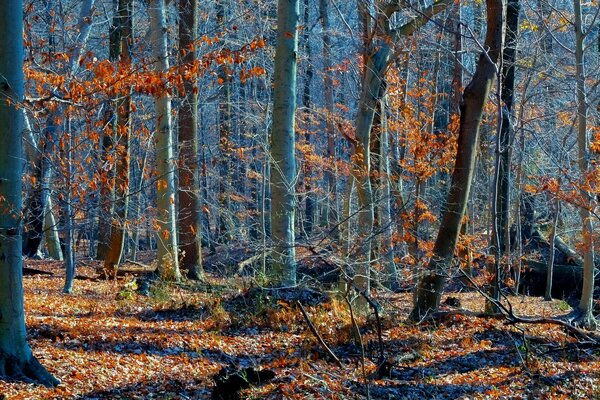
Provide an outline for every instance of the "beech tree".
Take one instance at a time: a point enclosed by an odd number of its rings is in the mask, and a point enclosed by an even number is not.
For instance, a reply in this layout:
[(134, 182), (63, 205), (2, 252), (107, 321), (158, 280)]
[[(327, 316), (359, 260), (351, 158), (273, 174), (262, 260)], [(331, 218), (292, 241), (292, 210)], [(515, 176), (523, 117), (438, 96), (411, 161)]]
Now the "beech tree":
[[(157, 184), (157, 219), (159, 228), (157, 232), (158, 254), (157, 254), (159, 269), (165, 278), (179, 280), (181, 276), (179, 269), (179, 258), (177, 251), (175, 196), (176, 192), (175, 171), (175, 161), (173, 149), (174, 138), (172, 122), (171, 103), (171, 97), (167, 89), (155, 95), (156, 121), (156, 146), (158, 179)], [(147, 3), (150, 16), (150, 35), (157, 72), (167, 72), (169, 68), (169, 61), (165, 7), (165, 0), (152, 0)]]
[(23, 151), (22, 147), (23, 113), (18, 107), (23, 98), (24, 87), (23, 68), (23, 2), (18, 0), (0, 2), (0, 36), (6, 39), (0, 45), (0, 134), (4, 147), (0, 155), (0, 234), (0, 376), (21, 380), (38, 382), (47, 386), (55, 386), (59, 383), (39, 362), (33, 354), (27, 342), (23, 301), (22, 270), (22, 193)]
[(297, 68), (299, 0), (279, 0), (277, 11), (277, 34), (274, 67), (273, 120), (271, 138), (271, 226), (274, 245), (271, 261), (271, 276), (276, 284), (290, 286), (296, 284), (295, 217), (296, 213), (295, 184), (297, 177), (295, 153), (296, 72)]
[[(108, 276), (114, 275), (122, 257), (125, 242), (127, 219), (129, 205), (130, 157), (131, 123), (131, 87), (128, 93), (120, 94), (113, 102), (113, 118), (111, 135), (115, 152), (115, 156), (118, 161), (115, 165), (113, 194), (113, 212), (110, 231), (110, 236), (104, 260), (104, 273)], [(115, 12), (114, 21), (110, 41), (110, 58), (122, 69), (130, 69), (132, 64), (133, 26), (133, 0), (119, 0)]]

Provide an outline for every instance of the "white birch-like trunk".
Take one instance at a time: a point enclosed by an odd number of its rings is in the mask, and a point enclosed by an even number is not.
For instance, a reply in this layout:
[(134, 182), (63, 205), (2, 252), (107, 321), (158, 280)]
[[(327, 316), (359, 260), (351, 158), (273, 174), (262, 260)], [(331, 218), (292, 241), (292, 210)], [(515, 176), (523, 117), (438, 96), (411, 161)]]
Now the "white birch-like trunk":
[[(174, 142), (172, 124), (171, 101), (170, 96), (165, 90), (155, 101), (155, 106), (157, 117), (156, 151), (158, 176), (157, 193), (158, 222), (160, 230), (157, 234), (159, 272), (166, 278), (177, 280), (181, 279), (177, 251), (175, 199), (176, 188), (175, 179), (175, 161), (173, 149)], [(150, 37), (156, 62), (156, 72), (168, 71), (169, 66), (165, 4), (164, 0), (149, 0), (150, 26)]]

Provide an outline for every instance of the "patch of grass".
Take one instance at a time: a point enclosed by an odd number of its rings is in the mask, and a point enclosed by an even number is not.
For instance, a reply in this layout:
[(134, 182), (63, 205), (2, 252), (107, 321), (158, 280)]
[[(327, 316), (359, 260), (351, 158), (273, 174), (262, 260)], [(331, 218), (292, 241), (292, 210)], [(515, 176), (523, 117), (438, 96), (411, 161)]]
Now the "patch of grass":
[(571, 306), (564, 300), (559, 300), (557, 303), (557, 308), (562, 311), (567, 311), (571, 310)]

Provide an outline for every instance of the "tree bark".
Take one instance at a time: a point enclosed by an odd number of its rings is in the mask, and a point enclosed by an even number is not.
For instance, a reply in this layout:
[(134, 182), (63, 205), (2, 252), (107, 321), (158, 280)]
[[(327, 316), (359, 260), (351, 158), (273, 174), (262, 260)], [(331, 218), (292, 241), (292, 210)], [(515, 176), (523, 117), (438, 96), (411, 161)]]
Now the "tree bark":
[(578, 163), (583, 187), (582, 191), (583, 203), (579, 209), (582, 225), (583, 246), (584, 250), (583, 285), (581, 297), (577, 310), (581, 315), (578, 322), (587, 328), (595, 329), (598, 324), (592, 313), (593, 307), (594, 275), (594, 256), (593, 225), (591, 212), (593, 205), (592, 198), (586, 187), (585, 179), (589, 168), (589, 153), (587, 119), (588, 109), (585, 84), (584, 43), (585, 36), (583, 30), (582, 10), (581, 0), (574, 0), (575, 32), (576, 40), (575, 53), (576, 73), (577, 121)]
[(200, 189), (198, 171), (199, 140), (198, 135), (198, 84), (196, 76), (186, 76), (185, 71), (187, 66), (191, 66), (196, 59), (195, 41), (198, 28), (197, 1), (193, 0), (179, 0), (179, 12), (180, 16), (179, 31), (179, 50), (181, 55), (182, 67), (181, 71), (184, 81), (184, 91), (182, 104), (179, 114), (179, 128), (178, 137), (180, 149), (179, 198), (180, 213), (178, 222), (179, 242), (181, 257), (180, 265), (186, 271), (189, 279), (200, 280), (203, 274), (202, 254)]
[(326, 225), (336, 227), (333, 232), (334, 238), (339, 238), (339, 221), (340, 213), (337, 192), (337, 178), (336, 135), (334, 119), (334, 86), (332, 76), (332, 48), (328, 4), (328, 0), (319, 0), (319, 11), (323, 32), (323, 57), (324, 67), (323, 76), (324, 94), (326, 114), (325, 117), (325, 126), (327, 137), (327, 159), (332, 168), (325, 171), (326, 181), (326, 191), (325, 189), (326, 201), (323, 219)]
[(24, 296), (22, 282), (22, 223), (20, 214), (22, 210), (22, 191), (23, 155), (22, 147), (23, 113), (17, 106), (23, 97), (24, 88), (23, 67), (23, 23), (23, 3), (19, 0), (7, 0), (0, 3), (0, 36), (6, 39), (0, 42), (0, 93), (3, 99), (11, 99), (10, 102), (0, 101), (0, 135), (3, 139), (3, 149), (0, 153), (0, 198), (3, 199), (0, 205), (0, 377), (38, 382), (50, 387), (58, 385), (59, 381), (46, 371), (33, 355), (27, 341), (24, 312)]
[[(233, 155), (232, 124), (231, 97), (232, 82), (230, 74), (229, 67), (227, 62), (223, 62), (218, 69), (218, 93), (219, 98), (218, 111), (219, 147), (219, 158), (218, 162), (219, 174), (219, 201), (217, 234), (217, 241), (224, 244), (232, 242), (235, 228), (234, 217), (233, 219), (234, 211), (232, 207), (231, 194), (233, 190), (233, 164), (232, 159)], [(216, 17), (219, 28), (223, 30), (228, 29), (225, 25), (226, 0), (217, 0), (216, 7)], [(226, 54), (228, 49), (221, 50)]]
[[(163, 279), (179, 281), (181, 277), (177, 252), (175, 197), (176, 192), (175, 171), (175, 160), (173, 152), (173, 146), (174, 140), (173, 135), (171, 105), (171, 95), (165, 90), (155, 98), (155, 105), (157, 117), (156, 128), (156, 145), (158, 178), (157, 185), (157, 215), (159, 230), (156, 235), (158, 246), (158, 269)], [(150, 38), (153, 45), (154, 57), (156, 61), (155, 67), (157, 73), (166, 72), (169, 68), (169, 64), (165, 7), (165, 0), (149, 0), (150, 26)]]
[(438, 308), (449, 267), (453, 256), (466, 207), (473, 175), (480, 126), (484, 107), (497, 71), (497, 63), (501, 53), (503, 42), (503, 6), (501, 0), (486, 0), (487, 12), (487, 31), (484, 46), (487, 51), (480, 55), (473, 78), (464, 91), (461, 106), (460, 126), (457, 147), (457, 154), (447, 204), (434, 246), (433, 253), (427, 269), (420, 278), (416, 291), (414, 306), (409, 318), (415, 321), (420, 320), (430, 313)]
[[(110, 238), (104, 260), (104, 274), (108, 277), (114, 277), (122, 256), (124, 247), (129, 200), (130, 160), (130, 150), (131, 124), (130, 116), (131, 108), (131, 89), (126, 93), (119, 93), (117, 97), (113, 102), (113, 135), (116, 155), (113, 214), (111, 220)], [(132, 61), (131, 50), (133, 43), (133, 0), (118, 0), (114, 18), (114, 29), (111, 33), (111, 40), (110, 59), (117, 64), (119, 69), (130, 69)]]
[(271, 138), (271, 214), (272, 236), (275, 248), (271, 256), (271, 277), (274, 283), (286, 286), (296, 285), (295, 234), (295, 224), (296, 202), (294, 189), (296, 177), (295, 142), (296, 82), (298, 39), (299, 0), (279, 0), (277, 12), (277, 41), (275, 59), (274, 86), (273, 123)]

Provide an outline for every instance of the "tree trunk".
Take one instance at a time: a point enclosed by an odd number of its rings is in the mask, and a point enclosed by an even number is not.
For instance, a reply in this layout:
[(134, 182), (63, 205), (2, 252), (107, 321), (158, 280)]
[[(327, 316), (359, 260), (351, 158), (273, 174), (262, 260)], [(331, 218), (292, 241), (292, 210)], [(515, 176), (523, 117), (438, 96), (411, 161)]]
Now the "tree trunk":
[(380, 144), (379, 167), (380, 174), (379, 201), (379, 207), (380, 233), (381, 237), (379, 245), (381, 261), (385, 275), (385, 283), (388, 288), (393, 289), (398, 285), (398, 276), (394, 258), (394, 249), (392, 240), (393, 230), (391, 212), (391, 187), (390, 156), (390, 141), (387, 120), (387, 100), (385, 97), (381, 100), (380, 133)]
[(332, 49), (328, 7), (328, 0), (319, 0), (319, 11), (323, 32), (323, 78), (325, 105), (326, 112), (325, 119), (325, 126), (327, 137), (327, 159), (332, 168), (325, 171), (326, 183), (326, 187), (325, 191), (326, 201), (323, 219), (327, 226), (332, 226), (336, 227), (332, 233), (335, 239), (339, 236), (339, 217), (340, 213), (337, 192), (337, 178), (336, 135), (334, 119), (334, 86), (332, 76)]
[[(176, 192), (175, 173), (175, 161), (173, 151), (174, 136), (172, 126), (171, 100), (169, 94), (165, 89), (155, 100), (155, 105), (157, 117), (156, 136), (157, 170), (158, 174), (157, 191), (157, 215), (159, 230), (156, 235), (158, 246), (158, 269), (163, 279), (179, 281), (181, 277), (177, 252), (175, 197)], [(165, 7), (165, 0), (150, 0), (148, 9), (150, 16), (150, 37), (156, 61), (155, 67), (157, 73), (166, 72), (169, 68), (169, 64)]]
[[(232, 83), (228, 63), (225, 62), (218, 67), (219, 98), (218, 111), (219, 147), (219, 159), (218, 163), (219, 173), (219, 207), (218, 212), (217, 241), (221, 243), (226, 244), (232, 241), (235, 228), (234, 219), (233, 220), (234, 211), (232, 207), (231, 195), (234, 188), (232, 184), (233, 178), (233, 164), (232, 160), (233, 154), (232, 126), (231, 93)], [(228, 29), (225, 25), (225, 0), (217, 0), (216, 7), (216, 15), (217, 23), (220, 29)]]
[[(588, 107), (586, 98), (584, 52), (584, 39), (581, 0), (574, 0), (574, 8), (576, 45), (575, 49), (577, 106), (578, 111), (577, 120), (578, 163), (582, 182), (589, 170), (589, 154), (587, 120)], [(595, 318), (592, 313), (593, 305), (594, 277), (594, 257), (593, 226), (591, 211), (593, 206), (592, 198), (589, 192), (583, 189), (583, 203), (578, 210), (582, 221), (582, 230), (584, 254), (583, 286), (581, 298), (577, 310), (581, 315), (579, 323), (587, 328), (595, 329), (597, 325)]]
[[(181, 71), (184, 81), (183, 101), (179, 113), (179, 138), (181, 167), (179, 175), (179, 204), (180, 210), (178, 228), (181, 259), (180, 263), (183, 270), (187, 271), (187, 275), (190, 279), (199, 280), (203, 276), (201, 235), (202, 229), (200, 215), (201, 210), (198, 168), (199, 143), (198, 132), (198, 84), (195, 76), (184, 76), (185, 67)], [(181, 56), (182, 65), (191, 66), (196, 59), (195, 41), (198, 29), (197, 0), (179, 0), (179, 12), (180, 16), (179, 29), (179, 49)]]
[(513, 131), (513, 110), (515, 79), (515, 66), (517, 47), (517, 38), (519, 26), (519, 11), (520, 9), (519, 0), (509, 0), (507, 5), (506, 22), (506, 44), (503, 52), (502, 73), (503, 74), (501, 99), (504, 106), (502, 108), (502, 125), (500, 135), (500, 163), (498, 193), (497, 199), (498, 209), (498, 230), (500, 241), (500, 252), (502, 256), (507, 255), (510, 248), (509, 238), (510, 180), (511, 147)]
[(0, 37), (18, 40), (3, 40), (0, 44), (0, 93), (4, 99), (13, 99), (10, 103), (6, 101), (0, 101), (0, 135), (3, 139), (3, 148), (0, 154), (0, 196), (3, 200), (0, 205), (0, 377), (38, 382), (50, 387), (55, 386), (60, 382), (44, 369), (33, 355), (27, 341), (24, 312), (22, 277), (22, 224), (21, 220), (22, 202), (21, 192), (22, 188), (23, 156), (22, 148), (23, 112), (15, 106), (22, 101), (24, 89), (23, 68), (23, 23), (23, 3), (19, 0), (8, 0), (0, 2), (0, 13), (2, 20), (0, 27)]
[[(313, 151), (310, 149), (311, 143), (311, 86), (313, 77), (312, 52), (310, 41), (309, 29), (305, 29), (310, 25), (310, 15), (309, 0), (304, 0), (304, 28), (302, 37), (305, 56), (305, 77), (302, 97), (303, 109), (303, 118), (304, 142), (307, 147), (307, 151)], [(311, 193), (312, 189), (312, 168), (311, 161), (305, 156), (303, 166), (303, 182), (304, 184), (303, 193), (305, 207), (304, 209), (303, 230), (307, 238), (311, 236), (314, 224), (315, 216), (315, 202), (313, 193)]]
[(417, 321), (438, 308), (446, 279), (457, 241), (466, 207), (473, 175), (480, 126), (484, 107), (497, 70), (496, 64), (500, 57), (503, 41), (503, 8), (501, 0), (486, 0), (487, 10), (487, 31), (484, 46), (488, 50), (486, 54), (481, 54), (471, 81), (464, 91), (461, 106), (460, 126), (457, 147), (457, 154), (447, 204), (447, 209), (444, 213), (428, 268), (420, 278), (416, 291), (414, 307), (410, 315), (410, 319)]
[(63, 253), (60, 244), (60, 238), (59, 238), (56, 220), (54, 214), (52, 210), (52, 200), (49, 196), (48, 199), (45, 210), (44, 221), (44, 227), (46, 247), (49, 255), (53, 260), (63, 261)]
[[(129, 205), (130, 153), (131, 122), (130, 118), (131, 104), (131, 88), (127, 93), (119, 93), (113, 105), (113, 133), (116, 161), (115, 170), (114, 201), (113, 214), (111, 220), (110, 239), (104, 261), (104, 273), (108, 278), (115, 275), (123, 253), (125, 238), (125, 230)], [(110, 59), (118, 64), (118, 69), (130, 69), (132, 61), (131, 50), (133, 43), (133, 0), (119, 0), (113, 23), (114, 29), (111, 35)]]
[(296, 284), (295, 235), (295, 222), (296, 202), (294, 190), (296, 177), (295, 142), (296, 80), (298, 40), (299, 0), (279, 0), (277, 14), (277, 42), (275, 58), (273, 120), (271, 140), (271, 155), (272, 159), (271, 176), (271, 214), (272, 236), (275, 248), (272, 254), (271, 276), (274, 283), (288, 286)]
[(550, 247), (550, 251), (549, 260), (547, 266), (547, 276), (545, 293), (544, 297), (546, 301), (552, 301), (552, 294), (553, 276), (555, 260), (555, 243), (556, 239), (557, 225), (560, 213), (560, 202), (558, 198), (553, 200), (554, 206), (554, 214), (551, 229), (551, 234), (549, 240)]

